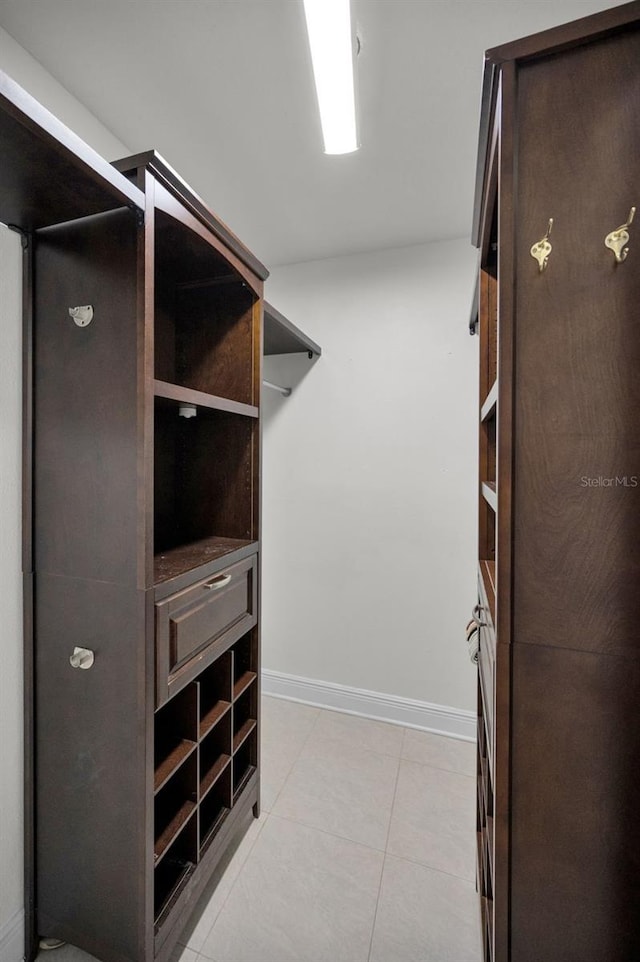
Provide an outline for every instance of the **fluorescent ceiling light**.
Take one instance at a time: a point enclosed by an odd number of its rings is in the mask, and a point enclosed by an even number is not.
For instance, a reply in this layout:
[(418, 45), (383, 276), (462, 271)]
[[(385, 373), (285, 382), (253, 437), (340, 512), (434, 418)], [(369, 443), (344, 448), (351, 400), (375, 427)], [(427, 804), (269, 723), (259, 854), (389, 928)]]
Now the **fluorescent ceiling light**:
[(326, 154), (348, 153), (358, 149), (356, 130), (352, 35), (350, 11), (350, 0), (304, 0), (304, 6)]

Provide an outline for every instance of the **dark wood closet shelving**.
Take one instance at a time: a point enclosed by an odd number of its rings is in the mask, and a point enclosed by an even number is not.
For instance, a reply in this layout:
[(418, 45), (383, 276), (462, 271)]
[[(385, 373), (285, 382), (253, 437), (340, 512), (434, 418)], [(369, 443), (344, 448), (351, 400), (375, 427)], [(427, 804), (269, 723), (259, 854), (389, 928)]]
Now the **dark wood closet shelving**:
[[(638, 565), (634, 547), (640, 512), (634, 489), (623, 483), (640, 450), (639, 403), (640, 337), (634, 311), (640, 299), (640, 238), (628, 227), (627, 255), (616, 257), (616, 233), (640, 201), (634, 160), (615, 178), (603, 144), (615, 145), (616, 157), (637, 158), (640, 141), (633, 92), (640, 78), (640, 2), (631, 2), (486, 52), (472, 238), (480, 257), (470, 329), (479, 333), (479, 482), (478, 593), (474, 616), (478, 627), (477, 724), (476, 880), (480, 903), (484, 962), (595, 962), (640, 959), (638, 811), (640, 807), (640, 730), (635, 723), (640, 698)], [(606, 491), (584, 484), (584, 478), (622, 478)]]
[(239, 679), (235, 682), (233, 692), (234, 700), (238, 699), (244, 692), (255, 680), (257, 676), (255, 672), (249, 671), (245, 671)]
[(496, 379), (493, 384), (481, 408), (480, 419), (482, 423), (489, 418), (495, 415), (498, 396), (498, 383)]
[(254, 418), (259, 417), (259, 409), (255, 406), (246, 404), (166, 382), (155, 379), (154, 384), (154, 393), (157, 398), (162, 398), (184, 404), (190, 404), (200, 407), (227, 412)]
[[(269, 272), (154, 151), (110, 165), (0, 72), (0, 218), (24, 236), (24, 505), (25, 689), (26, 959), (34, 962), (40, 936), (62, 939), (106, 962), (170, 962), (190, 914), (250, 813), (259, 814), (260, 643), (259, 586), (263, 281)], [(76, 670), (69, 658), (81, 643), (95, 648), (95, 661), (87, 672)], [(94, 317), (80, 324), (69, 309), (90, 304)], [(180, 404), (195, 404), (196, 418), (179, 417)], [(69, 397), (83, 398), (70, 417)]]
[(196, 803), (187, 799), (181, 806), (167, 826), (163, 830), (157, 839), (154, 846), (154, 859), (156, 864), (160, 862), (174, 841), (189, 818), (194, 812), (196, 808)]
[(172, 750), (155, 770), (154, 779), (154, 792), (157, 793), (166, 783), (196, 748), (196, 742), (185, 739), (182, 739)]
[(237, 732), (235, 733), (233, 741), (233, 750), (234, 754), (239, 751), (239, 750), (247, 739), (255, 729), (257, 724), (255, 719), (249, 719), (244, 722)]
[(494, 512), (494, 514), (497, 510), (497, 494), (495, 482), (483, 482), (482, 487), (482, 493), (485, 500)]
[(209, 733), (231, 708), (231, 703), (226, 701), (218, 701), (204, 716), (200, 721), (199, 730), (199, 736), (201, 740)]
[(232, 554), (242, 549), (249, 548), (255, 545), (254, 541), (243, 539), (225, 538), (213, 535), (190, 544), (181, 545), (157, 554), (154, 559), (154, 581), (156, 585), (175, 578), (189, 571)]
[(201, 779), (200, 786), (200, 799), (202, 800), (213, 787), (225, 770), (231, 761), (231, 755), (222, 754), (216, 761), (204, 774)]

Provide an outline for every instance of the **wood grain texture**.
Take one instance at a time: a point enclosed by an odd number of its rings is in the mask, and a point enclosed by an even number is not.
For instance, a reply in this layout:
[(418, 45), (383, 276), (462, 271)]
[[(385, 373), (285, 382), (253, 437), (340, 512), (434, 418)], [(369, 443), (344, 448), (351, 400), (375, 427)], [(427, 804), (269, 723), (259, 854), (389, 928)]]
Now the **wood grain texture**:
[[(36, 383), (34, 415), (35, 449), (34, 493), (35, 529), (34, 549), (36, 570), (135, 585), (137, 576), (137, 478), (138, 454), (136, 288), (137, 225), (131, 212), (119, 211), (48, 229), (37, 234), (35, 257), (34, 375)], [(86, 328), (78, 327), (68, 313), (69, 307), (88, 304), (94, 307), (94, 319)]]
[[(37, 896), (39, 931), (68, 940), (107, 959), (143, 957), (145, 946), (144, 900), (132, 896), (145, 879), (145, 842), (150, 800), (146, 796), (146, 744), (143, 694), (147, 667), (144, 650), (137, 641), (144, 628), (146, 609), (144, 592), (114, 584), (37, 573), (35, 622), (36, 656), (35, 660)], [(90, 670), (73, 669), (68, 660), (76, 644), (95, 651), (95, 663)], [(104, 913), (104, 892), (109, 892), (110, 912)]]
[(640, 755), (640, 729), (630, 721), (637, 716), (640, 669), (636, 659), (516, 644), (513, 649), (512, 916), (511, 957), (519, 962), (536, 962), (543, 957), (559, 962), (595, 962), (636, 959), (640, 954), (640, 853), (637, 843), (637, 815), (640, 804), (640, 781), (637, 776), (637, 760)]
[[(521, 68), (519, 80), (519, 135), (517, 351), (515, 378), (519, 386), (516, 419), (515, 607), (514, 637), (519, 642), (615, 653), (640, 647), (635, 626), (640, 616), (640, 596), (635, 588), (640, 576), (640, 436), (637, 413), (640, 407), (640, 330), (635, 320), (640, 294), (640, 242), (621, 266), (604, 246), (604, 236), (623, 222), (638, 198), (634, 166), (619, 159), (636, 155), (640, 141), (633, 103), (625, 92), (640, 60), (640, 36), (637, 32), (605, 40)], [(528, 250), (553, 215), (552, 253), (546, 270), (540, 273)], [(597, 90), (597, 106), (583, 93), (587, 88)], [(541, 137), (554, 146), (552, 151), (539, 150)]]

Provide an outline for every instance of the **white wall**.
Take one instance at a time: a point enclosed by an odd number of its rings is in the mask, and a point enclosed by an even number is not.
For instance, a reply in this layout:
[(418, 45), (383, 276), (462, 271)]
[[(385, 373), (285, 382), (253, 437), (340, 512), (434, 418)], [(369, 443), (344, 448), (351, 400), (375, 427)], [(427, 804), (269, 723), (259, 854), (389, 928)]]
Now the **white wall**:
[(0, 27), (0, 68), (34, 97), (87, 143), (108, 160), (112, 160), (129, 155), (131, 151), (117, 138), (82, 104), (59, 83), (22, 47), (4, 30)]
[(0, 226), (0, 329), (2, 337), (0, 356), (0, 580), (3, 592), (2, 630), (0, 637), (0, 851), (0, 962), (13, 962), (21, 957), (23, 945), (22, 918), (23, 895), (22, 814), (22, 613), (21, 556), (21, 296), (20, 288), (21, 266), (21, 245), (18, 235)]
[(295, 385), (288, 399), (265, 389), (263, 519), (263, 665), (274, 671), (471, 711), (474, 707), (475, 677), (462, 639), (475, 596), (477, 413), (477, 339), (469, 337), (468, 324), (476, 255), (466, 239), (276, 268), (267, 283), (266, 298), (322, 346), (324, 355), (312, 365), (305, 355), (265, 359), (265, 377), (278, 383)]
[[(22, 716), (22, 641), (21, 526), (21, 249), (18, 236), (0, 226), (0, 495), (0, 583), (3, 589), (2, 631), (0, 639), (0, 962), (18, 962), (24, 951), (23, 925)], [(109, 159), (127, 155), (130, 151), (4, 31), (0, 29), (0, 67), (93, 147)]]

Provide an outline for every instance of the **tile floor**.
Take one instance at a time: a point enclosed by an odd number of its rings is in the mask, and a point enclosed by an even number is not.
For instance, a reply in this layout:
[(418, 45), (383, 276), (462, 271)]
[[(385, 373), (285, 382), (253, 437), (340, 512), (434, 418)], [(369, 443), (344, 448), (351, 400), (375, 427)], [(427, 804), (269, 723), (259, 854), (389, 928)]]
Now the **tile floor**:
[[(481, 962), (479, 910), (474, 881), (475, 833), (475, 747), (468, 743), (269, 697), (263, 702), (262, 813), (230, 856), (218, 885), (203, 896), (173, 962)], [(86, 962), (92, 958), (70, 946), (39, 955), (42, 962)]]

